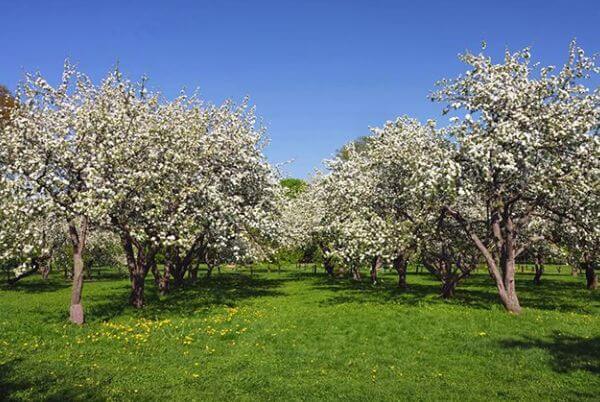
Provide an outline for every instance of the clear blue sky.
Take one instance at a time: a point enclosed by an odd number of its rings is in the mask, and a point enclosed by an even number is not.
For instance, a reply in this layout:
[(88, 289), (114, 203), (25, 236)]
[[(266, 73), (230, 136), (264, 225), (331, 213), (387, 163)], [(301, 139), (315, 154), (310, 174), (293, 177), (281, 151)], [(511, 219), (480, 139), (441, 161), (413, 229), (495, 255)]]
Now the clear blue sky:
[(367, 1), (115, 1), (4, 1), (0, 7), (2, 25), (0, 81), (13, 90), (25, 71), (40, 71), (52, 81), (58, 80), (64, 59), (68, 57), (95, 80), (99, 79), (118, 61), (126, 74), (134, 80), (147, 73), (153, 86), (172, 98), (183, 86), (191, 90), (198, 88), (205, 99), (217, 103), (228, 97), (238, 101), (248, 94), (268, 129), (271, 143), (266, 152), (272, 162), (295, 161), (283, 169), (288, 176), (304, 177), (343, 144), (367, 132), (369, 126), (377, 126), (400, 115), (407, 114), (423, 120), (440, 116), (441, 105), (431, 103), (426, 97), (437, 79), (454, 76), (464, 69), (455, 56), (466, 49), (478, 50), (482, 40), (486, 40), (490, 53), (500, 55), (507, 46), (514, 50), (531, 44), (534, 57), (546, 64), (558, 64), (564, 61), (569, 41), (575, 36), (588, 52), (600, 52), (600, 1), (571, 0), (567, 1)]

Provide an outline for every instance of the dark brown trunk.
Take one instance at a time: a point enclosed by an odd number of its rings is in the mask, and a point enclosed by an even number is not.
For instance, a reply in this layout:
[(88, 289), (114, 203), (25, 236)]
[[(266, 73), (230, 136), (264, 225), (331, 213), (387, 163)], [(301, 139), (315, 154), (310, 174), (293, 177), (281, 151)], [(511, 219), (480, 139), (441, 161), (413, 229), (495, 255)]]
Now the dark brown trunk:
[(189, 277), (191, 282), (194, 283), (197, 281), (198, 277), (198, 269), (199, 271), (198, 265), (196, 265), (189, 269)]
[(535, 267), (534, 265), (535, 270), (535, 274), (533, 280), (534, 285), (540, 285), (541, 283), (541, 278), (543, 274), (544, 270), (544, 267), (542, 261), (540, 257), (536, 257), (535, 260)]
[(398, 275), (398, 288), (403, 289), (407, 288), (406, 276), (407, 266), (408, 264), (406, 260), (402, 255), (398, 255), (393, 261), (393, 267), (396, 271)]
[(133, 307), (138, 308), (142, 308), (144, 305), (144, 298), (145, 276), (142, 272), (135, 272), (132, 276), (131, 287), (132, 285), (132, 290), (130, 296), (130, 303)]
[(442, 284), (442, 293), (441, 291), (442, 298), (446, 299), (450, 299), (454, 297), (455, 291), (457, 285), (457, 281), (456, 278), (448, 278), (448, 280)]
[(332, 277), (334, 276), (334, 266), (331, 258), (325, 257), (323, 259), (323, 264), (326, 271), (329, 276)]
[(597, 289), (599, 285), (598, 282), (598, 278), (597, 274), (594, 269), (593, 264), (588, 262), (585, 267), (586, 281), (586, 285), (587, 289), (592, 290), (593, 290)]
[(180, 267), (176, 267), (178, 268), (173, 271), (174, 284), (173, 282), (174, 287), (180, 287), (183, 285), (184, 281), (185, 271)]
[(534, 285), (540, 285), (541, 283), (541, 278), (544, 271), (544, 268), (542, 267), (538, 267), (540, 268), (536, 268), (536, 269), (533, 280)]
[[(148, 244), (144, 244), (134, 240), (128, 230), (122, 228), (121, 237), (122, 243), (126, 257), (131, 283), (131, 292), (129, 301), (132, 306), (136, 308), (141, 308), (144, 304), (144, 297), (145, 279), (149, 271), (155, 264), (155, 256), (158, 249)], [(134, 242), (136, 249), (134, 251)]]

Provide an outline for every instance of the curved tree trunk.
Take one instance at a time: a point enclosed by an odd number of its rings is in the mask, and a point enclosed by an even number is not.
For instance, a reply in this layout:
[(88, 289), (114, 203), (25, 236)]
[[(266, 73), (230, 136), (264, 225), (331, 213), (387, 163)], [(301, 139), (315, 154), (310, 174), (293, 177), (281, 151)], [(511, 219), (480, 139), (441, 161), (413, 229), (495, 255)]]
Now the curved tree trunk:
[[(509, 208), (505, 208), (502, 214), (500, 210), (496, 210), (491, 213), (491, 217), (490, 228), (494, 236), (496, 243), (496, 251), (491, 251), (481, 240), (477, 234), (473, 231), (470, 223), (458, 212), (446, 206), (444, 210), (448, 213), (459, 223), (486, 260), (490, 276), (496, 284), (499, 296), (503, 305), (507, 311), (516, 314), (520, 314), (521, 308), (516, 292), (515, 279), (515, 259), (517, 254), (515, 241), (516, 237), (516, 233)], [(493, 253), (498, 253), (498, 265)]]

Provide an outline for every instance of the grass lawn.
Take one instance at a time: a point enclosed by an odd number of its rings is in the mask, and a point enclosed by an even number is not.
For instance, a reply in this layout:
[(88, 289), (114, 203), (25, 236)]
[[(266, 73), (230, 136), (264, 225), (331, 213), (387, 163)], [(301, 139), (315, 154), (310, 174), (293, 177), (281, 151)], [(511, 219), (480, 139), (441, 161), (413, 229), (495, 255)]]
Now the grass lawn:
[(224, 271), (159, 300), (149, 279), (147, 285), (147, 307), (138, 312), (126, 306), (130, 282), (114, 274), (86, 283), (83, 293), (88, 322), (82, 327), (66, 324), (70, 285), (57, 275), (46, 282), (30, 277), (11, 288), (0, 287), (0, 400), (286, 400), (529, 400), (600, 400), (600, 293), (586, 291), (583, 277), (572, 278), (567, 268), (558, 273), (548, 268), (538, 288), (531, 284), (532, 273), (519, 273), (518, 284), (523, 313), (515, 317), (503, 312), (487, 274), (479, 273), (457, 288), (456, 299), (447, 303), (437, 296), (439, 285), (428, 275), (409, 272), (410, 291), (402, 293), (395, 290), (395, 277), (391, 272), (382, 276), (383, 282), (376, 286), (342, 279), (331, 281), (323, 274), (290, 266), (280, 272), (258, 269), (251, 278), (248, 272)]

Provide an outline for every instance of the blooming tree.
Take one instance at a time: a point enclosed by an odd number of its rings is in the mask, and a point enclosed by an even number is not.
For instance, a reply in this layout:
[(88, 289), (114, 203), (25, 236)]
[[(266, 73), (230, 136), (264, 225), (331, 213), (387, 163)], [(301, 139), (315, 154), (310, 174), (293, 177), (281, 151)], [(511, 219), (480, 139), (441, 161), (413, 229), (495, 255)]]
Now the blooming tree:
[[(16, 100), (17, 104), (4, 128), (0, 143), (3, 177), (13, 181), (19, 185), (17, 192), (27, 192), (36, 204), (44, 204), (41, 208), (54, 217), (65, 222), (73, 250), (74, 271), (70, 313), (71, 322), (83, 323), (83, 308), (81, 302), (83, 282), (83, 254), (90, 221), (102, 221), (108, 199), (98, 173), (104, 163), (103, 159), (110, 151), (111, 132), (105, 128), (105, 120), (96, 118), (104, 111), (108, 112), (107, 104), (111, 102), (110, 98), (101, 99), (103, 94), (97, 90), (87, 77), (77, 72), (74, 67), (67, 63), (60, 84), (52, 87), (40, 74), (27, 75), (17, 92)], [(16, 209), (20, 203), (12, 203)]]
[(484, 216), (490, 241), (478, 235), (474, 229), (475, 222), (464, 215), (463, 207), (454, 203), (447, 203), (445, 211), (459, 223), (483, 256), (494, 279), (502, 302), (508, 311), (517, 313), (521, 310), (515, 287), (515, 259), (528, 243), (524, 229), (534, 216), (550, 217), (559, 216), (569, 219), (578, 215), (578, 211), (566, 211), (558, 200), (560, 195), (568, 194), (576, 198), (583, 193), (592, 194), (597, 191), (597, 180), (587, 180), (582, 173), (590, 169), (597, 172), (597, 161), (593, 161), (596, 139), (590, 132), (600, 119), (600, 92), (587, 89), (581, 82), (599, 70), (587, 55), (572, 42), (567, 63), (558, 71), (552, 66), (540, 68), (531, 62), (529, 49), (513, 53), (507, 51), (503, 63), (496, 64), (483, 54), (466, 53), (459, 58), (470, 67), (466, 74), (454, 80), (440, 81), (441, 89), (433, 94), (432, 99), (449, 103), (448, 108), (466, 112), (453, 118), (453, 125), (448, 132), (458, 147), (457, 161), (460, 165), (460, 173), (457, 179), (457, 191), (480, 200), (476, 205)]

